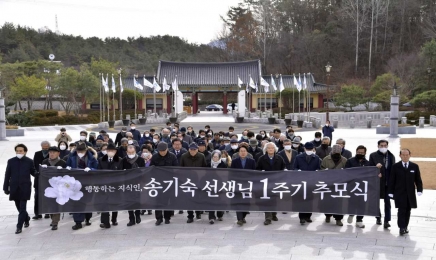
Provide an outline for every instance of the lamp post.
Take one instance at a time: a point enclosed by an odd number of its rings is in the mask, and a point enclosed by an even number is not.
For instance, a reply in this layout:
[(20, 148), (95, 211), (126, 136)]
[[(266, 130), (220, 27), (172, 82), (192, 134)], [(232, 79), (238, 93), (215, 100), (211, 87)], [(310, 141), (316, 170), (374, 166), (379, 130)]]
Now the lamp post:
[(327, 99), (326, 106), (327, 110), (326, 115), (326, 121), (329, 120), (329, 108), (330, 92), (329, 90), (330, 86), (330, 72), (332, 67), (329, 62), (328, 62), (326, 66), (325, 66), (327, 78)]
[[(136, 112), (137, 112), (136, 95), (136, 88), (134, 88), (134, 118), (135, 120), (137, 116)], [(138, 74), (134, 74), (134, 79), (135, 81), (138, 76)]]
[(121, 86), (122, 82), (121, 75), (122, 70), (120, 67), (117, 71), (119, 75), (120, 79), (120, 92), (119, 90), (120, 94), (119, 102), (118, 106), (119, 104), (120, 116), (120, 120), (124, 119), (123, 118), (122, 105), (122, 84)]
[(430, 90), (430, 86), (431, 72), (432, 69), (429, 67), (427, 68), (428, 78), (428, 90)]

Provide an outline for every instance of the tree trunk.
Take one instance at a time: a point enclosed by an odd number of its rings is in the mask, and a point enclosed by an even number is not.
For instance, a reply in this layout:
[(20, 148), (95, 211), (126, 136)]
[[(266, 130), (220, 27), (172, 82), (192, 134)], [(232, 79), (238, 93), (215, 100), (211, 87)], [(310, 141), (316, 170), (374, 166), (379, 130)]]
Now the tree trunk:
[(356, 35), (356, 40), (355, 57), (355, 77), (357, 77), (358, 67), (358, 60), (359, 42), (359, 0), (356, 0)]
[(368, 81), (370, 84), (371, 80), (371, 68), (372, 52), (372, 48), (374, 25), (374, 0), (371, 0), (371, 26), (370, 41), (369, 52), (368, 69)]

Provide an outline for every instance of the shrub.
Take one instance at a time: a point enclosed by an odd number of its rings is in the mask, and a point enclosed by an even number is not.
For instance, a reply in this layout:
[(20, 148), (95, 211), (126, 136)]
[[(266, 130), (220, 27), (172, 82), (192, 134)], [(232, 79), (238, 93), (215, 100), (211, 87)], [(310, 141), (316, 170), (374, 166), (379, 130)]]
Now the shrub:
[(54, 117), (58, 116), (58, 111), (56, 110), (35, 110), (33, 111), (35, 116), (38, 117)]
[[(407, 122), (409, 124), (415, 125), (419, 125), (419, 117), (424, 117), (425, 119), (425, 124), (429, 124), (430, 123), (429, 118), (430, 120), (430, 115), (436, 115), (436, 112), (429, 112), (416, 111), (406, 114)], [(415, 122), (412, 122), (413, 121)]]

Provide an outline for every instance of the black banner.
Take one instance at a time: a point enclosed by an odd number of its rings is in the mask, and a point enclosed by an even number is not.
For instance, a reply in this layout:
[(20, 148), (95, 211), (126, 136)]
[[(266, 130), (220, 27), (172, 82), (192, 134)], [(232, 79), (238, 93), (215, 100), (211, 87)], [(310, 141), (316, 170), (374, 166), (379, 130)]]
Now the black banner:
[(42, 168), (39, 180), (39, 204), (41, 213), (118, 211), (140, 209), (195, 210), (223, 210), (241, 211), (314, 212), (376, 216), (379, 210), (379, 182), (377, 167), (368, 167), (310, 172), (302, 171), (276, 171), (272, 172), (232, 169), (191, 168), (179, 167), (152, 167), (121, 171), (108, 171), (104, 170), (85, 172), (81, 170), (59, 170), (54, 167)]

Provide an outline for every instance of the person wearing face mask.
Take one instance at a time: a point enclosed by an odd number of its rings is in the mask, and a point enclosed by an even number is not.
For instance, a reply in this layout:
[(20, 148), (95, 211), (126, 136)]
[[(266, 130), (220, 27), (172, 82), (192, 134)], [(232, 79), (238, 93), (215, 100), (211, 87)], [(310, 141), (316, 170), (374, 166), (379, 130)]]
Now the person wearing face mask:
[[(46, 169), (48, 166), (54, 166), (58, 168), (56, 169), (61, 169), (66, 167), (66, 162), (59, 157), (60, 153), (59, 147), (53, 146), (48, 149), (49, 151), (49, 157), (42, 162), (42, 165), (39, 166)], [(50, 225), (52, 230), (57, 230), (58, 228), (58, 224), (60, 220), (60, 215), (59, 213), (57, 214), (51, 214), (52, 223)]]
[(176, 155), (177, 160), (180, 162), (181, 156), (188, 151), (186, 149), (182, 147), (182, 143), (180, 139), (177, 138), (172, 141), (172, 147), (173, 148), (169, 149), (169, 152), (174, 153), (172, 154)]
[(267, 139), (266, 132), (264, 130), (262, 130), (258, 133), (261, 135), (263, 141), (266, 137)]
[(197, 143), (198, 145), (198, 152), (203, 154), (205, 157), (206, 162), (209, 162), (211, 158), (211, 154), (207, 149), (207, 143), (206, 145), (205, 141), (202, 140)]
[(100, 152), (98, 152), (98, 159), (100, 159), (105, 155), (107, 155), (107, 148), (108, 144), (107, 143), (103, 143), (100, 148)]
[(86, 139), (88, 135), (89, 134), (85, 131), (81, 131), (80, 134), (79, 140), (80, 138), (80, 140), (75, 142), (77, 146), (78, 145), (80, 144), (84, 144), (88, 147), (93, 147), (93, 146), (90, 142), (86, 141)]
[(204, 130), (206, 135), (210, 135), (209, 134), (213, 136), (213, 132), (210, 128), (210, 125), (206, 125)]
[(222, 150), (226, 150), (226, 151), (230, 150), (230, 138), (225, 136), (224, 138), (223, 136), (223, 144), (224, 145), (220, 146), (219, 150), (224, 151)]
[(321, 132), (315, 132), (315, 137), (313, 141), (311, 142), (313, 143), (315, 148), (316, 148), (320, 147), (322, 143), (322, 138), (321, 140), (322, 134)]
[(66, 129), (65, 128), (61, 128), (60, 131), (60, 133), (56, 136), (55, 141), (59, 143), (60, 141), (71, 142), (72, 140), (71, 136), (66, 133)]
[[(172, 153), (168, 151), (168, 147), (167, 143), (161, 142), (157, 147), (158, 153), (157, 153), (152, 156), (150, 166), (168, 167), (169, 166), (178, 166), (179, 164), (176, 156)], [(165, 219), (165, 224), (170, 224), (170, 219), (174, 212), (173, 211), (165, 210), (166, 211), (159, 210), (155, 210), (155, 215), (156, 221), (155, 225), (158, 226), (163, 223), (163, 219)]]
[(103, 137), (98, 137), (95, 142), (95, 145), (93, 146), (96, 151), (99, 152), (100, 152), (102, 144), (104, 143), (104, 141)]
[[(85, 173), (98, 168), (97, 154), (92, 147), (87, 147), (84, 143), (77, 145), (76, 149), (71, 153), (66, 163), (67, 167), (66, 168), (70, 170), (73, 169), (84, 169)], [(73, 213), (73, 217), (75, 224), (72, 228), (73, 230), (77, 230), (82, 228), (82, 222), (85, 221), (86, 226), (92, 225), (91, 224), (90, 220), (92, 216), (92, 213)]]
[(296, 151), (298, 153), (296, 154), (301, 154), (305, 153), (305, 150), (302, 144), (301, 145), (301, 141), (299, 137), (295, 137), (292, 141), (292, 149)]
[(292, 149), (292, 141), (289, 139), (287, 139), (283, 141), (284, 149), (277, 154), (280, 156), (281, 156), (285, 164), (285, 168), (288, 170), (293, 170), (295, 159), (298, 154), (296, 150)]
[(252, 155), (252, 158), (254, 158), (256, 154), (260, 153), (261, 151), (262, 153), (262, 149), (258, 146), (258, 141), (255, 139), (250, 139), (249, 142), (248, 152)]
[(153, 151), (151, 147), (147, 145), (143, 145), (141, 148), (141, 150), (136, 154), (139, 156), (144, 159), (145, 163), (145, 167), (149, 167), (150, 165), (150, 161), (153, 154)]
[(192, 126), (189, 126), (185, 129), (187, 129), (186, 135), (187, 135), (191, 136), (193, 140), (197, 137), (195, 131), (194, 131)]
[(9, 195), (9, 200), (15, 202), (15, 205), (19, 213), (15, 234), (21, 234), (23, 226), (26, 228), (30, 226), (30, 218), (26, 209), (27, 201), (30, 200), (32, 187), (31, 176), (36, 177), (38, 174), (35, 169), (33, 160), (26, 156), (28, 149), (24, 144), (17, 144), (14, 148), (16, 156), (8, 160), (7, 163), (3, 187), (4, 194)]
[(120, 129), (122, 130), (118, 133), (117, 134), (115, 141), (115, 146), (118, 147), (121, 145), (121, 139), (126, 137), (127, 128), (128, 127), (124, 126)]
[[(182, 140), (188, 144), (188, 149), (189, 147), (189, 143), (190, 145), (193, 141), (193, 137), (189, 134), (186, 133), (186, 129), (185, 127), (181, 127), (180, 130), (180, 132), (182, 135), (181, 141)], [(180, 137), (179, 138), (180, 140)]]
[[(129, 145), (128, 144), (126, 158), (125, 156), (122, 160), (122, 167), (124, 170), (140, 168), (145, 167), (145, 163), (144, 159), (136, 154), (136, 150), (134, 146), (133, 145)], [(141, 210), (130, 210), (129, 212), (128, 210), (129, 218), (129, 222), (127, 225), (128, 227), (141, 223)], [(139, 194), (135, 194), (137, 197), (138, 201), (140, 200), (140, 196)], [(148, 211), (148, 215), (152, 215), (151, 210)]]
[[(221, 153), (219, 150), (215, 150), (211, 152), (211, 157), (210, 161), (207, 161), (208, 167), (213, 168), (227, 168), (227, 165), (221, 159)], [(209, 211), (209, 222), (210, 224), (214, 224), (218, 217), (218, 221), (223, 221), (224, 211)]]
[(220, 133), (216, 133), (213, 135), (213, 139), (209, 142), (212, 144), (213, 148), (213, 150), (219, 150), (220, 146), (221, 146), (220, 144), (221, 142)]
[(139, 145), (137, 141), (133, 139), (133, 136), (131, 132), (127, 132), (126, 135), (126, 137), (128, 141), (128, 145), (134, 145), (136, 149), (137, 152), (139, 152)]
[(223, 150), (221, 150), (221, 159), (225, 164), (226, 162), (227, 167), (230, 167), (232, 162), (232, 160), (228, 154), (227, 151)]
[[(389, 144), (387, 140), (378, 140), (378, 151), (371, 153), (369, 158), (370, 166), (375, 166), (380, 169), (379, 178), (380, 176), (380, 199), (384, 199), (384, 209), (385, 215), (383, 224), (385, 229), (390, 227), (389, 221), (391, 221), (391, 205), (390, 198), (387, 191), (389, 182), (390, 174), (392, 167), (395, 163), (395, 157), (388, 149), (388, 144)], [(382, 225), (381, 218), (381, 211), (379, 211), (379, 215), (376, 219), (376, 225)]]
[(160, 142), (164, 142), (168, 144), (170, 144), (171, 143), (170, 134), (171, 131), (169, 129), (165, 128), (162, 130)]
[[(49, 155), (49, 151), (48, 150), (51, 144), (47, 141), (43, 141), (42, 143), (41, 141), (41, 150), (37, 152), (35, 152), (33, 160), (35, 169), (39, 172), (39, 168), (42, 163), (43, 160), (47, 159)], [(34, 220), (42, 219), (42, 215), (39, 214), (38, 207), (39, 204), (38, 199), (38, 177), (35, 178), (34, 186), (33, 186), (35, 191), (34, 196), (34, 212), (35, 216), (31, 218)], [(48, 219), (49, 218), (50, 218), (49, 214), (45, 214), (44, 218)]]
[(316, 154), (321, 160), (323, 159), (330, 154), (332, 149), (329, 145), (331, 140), (330, 139), (329, 137), (324, 137), (323, 136), (321, 145), (317, 148), (316, 149)]
[(64, 141), (60, 141), (58, 144), (58, 147), (60, 151), (60, 155), (59, 156), (60, 158), (64, 158), (65, 156), (69, 155), (70, 151), (66, 148), (68, 148), (68, 143)]
[[(346, 158), (341, 155), (342, 149), (340, 145), (333, 145), (331, 154), (327, 156), (322, 160), (321, 167), (322, 170), (341, 169), (345, 167), (347, 160)], [(325, 222), (329, 224), (332, 216), (335, 218), (337, 227), (338, 226), (343, 226), (342, 219), (343, 219), (343, 215), (331, 214), (325, 214), (326, 217)]]
[(132, 122), (130, 125), (130, 133), (132, 133), (133, 139), (137, 142), (139, 142), (141, 138), (141, 136), (140, 132), (136, 129), (136, 125)]
[[(356, 148), (356, 153), (355, 157), (348, 159), (346, 163), (345, 168), (364, 167), (370, 166), (370, 165), (369, 161), (365, 158), (367, 150), (366, 146), (360, 145)], [(366, 226), (363, 223), (363, 216), (357, 216), (356, 221), (356, 227), (363, 228)], [(353, 221), (354, 215), (349, 215), (347, 222), (352, 225)], [(354, 205), (349, 205), (352, 206)]]
[[(98, 159), (98, 169), (101, 170), (122, 170), (121, 160), (118, 156), (117, 153), (117, 149), (114, 144), (109, 144), (107, 147), (107, 154), (102, 157), (103, 158)], [(111, 225), (109, 221), (111, 219), (112, 225), (116, 226), (117, 224), (118, 226), (117, 220), (118, 212), (112, 212), (112, 219), (111, 216), (110, 212), (102, 212), (101, 215), (101, 222), (100, 227), (103, 228), (109, 228), (112, 226)]]
[[(322, 128), (322, 133), (325, 138), (326, 136), (330, 138), (330, 141), (332, 141), (332, 134), (334, 131), (334, 127), (331, 125), (329, 120), (327, 120), (325, 125)], [(331, 144), (332, 143), (328, 144), (331, 145)]]
[(292, 128), (291, 126), (291, 128), (287, 130), (286, 134), (286, 138), (292, 141), (294, 140), (295, 136), (294, 130)]
[(194, 142), (198, 144), (199, 141), (204, 140), (204, 139), (206, 136), (206, 134), (204, 130), (199, 130), (199, 134), (194, 140)]
[(153, 144), (153, 148), (156, 148), (158, 143), (161, 141), (160, 136), (159, 134), (154, 134), (153, 137), (153, 141), (152, 139)]
[(245, 129), (242, 133), (241, 140), (240, 138), (239, 142), (244, 142), (248, 143), (248, 135), (247, 137), (248, 131), (246, 130)]
[(145, 141), (149, 140), (147, 141), (152, 141), (153, 137), (147, 129), (145, 132), (144, 130), (144, 133), (139, 142), (138, 145), (142, 147), (142, 146), (145, 142)]
[(120, 146), (118, 148), (118, 156), (121, 158), (123, 158), (127, 156), (127, 148), (129, 144), (128, 145), (128, 140), (127, 138), (123, 138), (122, 140), (121, 138)]
[(238, 152), (239, 143), (238, 140), (234, 139), (233, 138), (230, 142), (230, 151), (229, 149), (225, 149), (227, 150), (230, 157), (233, 158), (233, 155)]
[[(285, 164), (282, 158), (282, 157), (277, 154), (278, 150), (277, 146), (272, 142), (265, 144), (264, 151), (264, 155), (260, 157), (258, 163), (257, 161), (256, 170), (261, 171), (283, 171), (285, 168)], [(268, 225), (272, 223), (271, 221), (278, 221), (277, 214), (276, 212), (265, 212), (265, 218), (264, 225)]]
[[(306, 142), (304, 146), (305, 148), (305, 153), (297, 155), (294, 165), (294, 170), (309, 171), (317, 171), (321, 169), (321, 159), (313, 152), (314, 148), (314, 144), (310, 142)], [(312, 221), (311, 219), (312, 213), (299, 213), (300, 224), (304, 225), (307, 222), (311, 223)]]

